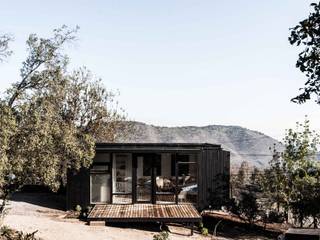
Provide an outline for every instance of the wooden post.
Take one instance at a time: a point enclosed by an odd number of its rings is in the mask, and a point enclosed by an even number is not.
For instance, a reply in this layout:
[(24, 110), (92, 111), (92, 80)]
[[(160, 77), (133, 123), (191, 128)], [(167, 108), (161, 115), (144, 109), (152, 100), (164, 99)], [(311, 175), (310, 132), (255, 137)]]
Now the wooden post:
[(193, 236), (194, 228), (194, 223), (192, 221), (191, 226), (191, 236)]
[(137, 170), (138, 166), (137, 157), (138, 157), (137, 154), (133, 154), (132, 157), (132, 202), (133, 204), (137, 202)]
[(176, 181), (175, 188), (175, 203), (178, 204), (178, 184), (179, 178), (178, 171), (179, 167), (178, 169), (177, 153), (174, 153), (175, 169), (175, 177)]
[(113, 185), (113, 166), (114, 168), (113, 161), (113, 153), (109, 153), (110, 155), (110, 165), (109, 163), (110, 171), (110, 178), (111, 176), (110, 182), (111, 186), (110, 187), (110, 203), (113, 204), (113, 190), (114, 192)]

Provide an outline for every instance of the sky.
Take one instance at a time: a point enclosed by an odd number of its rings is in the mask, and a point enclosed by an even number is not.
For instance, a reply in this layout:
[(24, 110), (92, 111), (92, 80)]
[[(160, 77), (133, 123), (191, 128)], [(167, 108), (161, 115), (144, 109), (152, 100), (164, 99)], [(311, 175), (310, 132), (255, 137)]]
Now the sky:
[(289, 29), (308, 16), (310, 0), (271, 0), (267, 1), (247, 0), (220, 1), (216, 0), (173, 0), (151, 1), (147, 0), (99, 1), (90, 0), (20, 1), (11, 0), (1, 2), (0, 33), (11, 33), (16, 40), (10, 46), (14, 53), (8, 60), (0, 65), (0, 91), (2, 92), (13, 83), (19, 80), (19, 70), (26, 55), (25, 41), (30, 33), (35, 33), (42, 37), (50, 37), (53, 29), (65, 25), (71, 27), (80, 26), (76, 42), (65, 49), (71, 60), (70, 70), (85, 66), (92, 71), (97, 78), (101, 78), (107, 89), (121, 92), (117, 98), (119, 105), (125, 109), (129, 119), (159, 126), (201, 126), (213, 124), (226, 125), (236, 125), (259, 131), (281, 140), (286, 129), (295, 127), (296, 121), (302, 121), (307, 114), (314, 129), (320, 130), (320, 106), (312, 101), (302, 105), (293, 104), (290, 99), (298, 94), (298, 89), (303, 86), (306, 79), (295, 67), (299, 49), (290, 45), (288, 41)]

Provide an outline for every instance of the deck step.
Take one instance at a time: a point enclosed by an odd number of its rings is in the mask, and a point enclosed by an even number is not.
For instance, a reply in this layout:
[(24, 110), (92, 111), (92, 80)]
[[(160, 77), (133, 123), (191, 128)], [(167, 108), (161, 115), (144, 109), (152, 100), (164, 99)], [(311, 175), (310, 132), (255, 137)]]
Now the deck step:
[(105, 226), (106, 224), (106, 222), (104, 221), (98, 221), (92, 220), (94, 221), (90, 220), (89, 223), (90, 226)]

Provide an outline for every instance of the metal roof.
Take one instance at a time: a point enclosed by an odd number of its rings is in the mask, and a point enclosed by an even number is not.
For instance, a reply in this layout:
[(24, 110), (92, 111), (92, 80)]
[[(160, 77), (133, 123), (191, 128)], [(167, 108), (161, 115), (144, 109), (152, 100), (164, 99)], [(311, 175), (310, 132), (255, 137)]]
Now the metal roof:
[(107, 151), (135, 151), (133, 152), (142, 151), (159, 151), (163, 152), (170, 151), (168, 152), (175, 151), (199, 151), (203, 149), (220, 149), (221, 145), (206, 143), (96, 143), (96, 150)]

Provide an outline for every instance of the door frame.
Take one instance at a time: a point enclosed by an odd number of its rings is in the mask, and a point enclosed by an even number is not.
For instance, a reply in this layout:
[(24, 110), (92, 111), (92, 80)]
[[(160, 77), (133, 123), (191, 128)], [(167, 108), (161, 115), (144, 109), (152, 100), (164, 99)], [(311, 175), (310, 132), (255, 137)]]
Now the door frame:
[[(154, 153), (133, 153), (132, 156), (132, 203), (149, 203), (156, 204), (156, 171), (155, 162), (156, 158), (160, 156), (161, 158), (161, 155)], [(149, 157), (149, 161), (151, 161), (151, 184), (150, 201), (139, 201), (137, 198), (137, 175), (138, 165), (137, 158), (141, 156), (144, 157)]]

